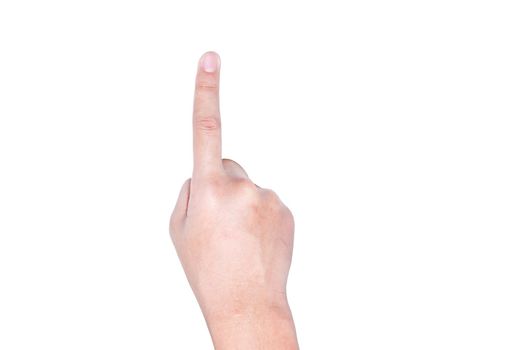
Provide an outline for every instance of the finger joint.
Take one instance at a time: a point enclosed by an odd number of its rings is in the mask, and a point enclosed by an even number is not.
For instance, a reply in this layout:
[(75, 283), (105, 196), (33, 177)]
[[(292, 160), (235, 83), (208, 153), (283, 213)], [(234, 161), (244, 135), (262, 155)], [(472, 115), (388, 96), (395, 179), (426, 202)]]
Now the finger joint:
[(195, 123), (196, 128), (201, 131), (206, 132), (214, 132), (220, 129), (221, 125), (220, 120), (220, 118), (215, 116), (204, 116), (200, 117), (197, 117)]

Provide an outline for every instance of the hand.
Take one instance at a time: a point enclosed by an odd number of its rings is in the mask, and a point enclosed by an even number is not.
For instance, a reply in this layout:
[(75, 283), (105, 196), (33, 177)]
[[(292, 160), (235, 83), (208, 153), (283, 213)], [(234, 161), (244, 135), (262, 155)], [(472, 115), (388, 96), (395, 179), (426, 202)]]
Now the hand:
[(193, 140), (194, 162), (192, 179), (187, 180), (182, 188), (170, 222), (170, 232), (182, 265), (209, 327), (216, 349), (298, 349), (294, 326), (286, 295), (286, 284), (292, 254), (294, 223), (292, 214), (273, 191), (260, 188), (251, 181), (241, 166), (231, 160), (221, 160), (221, 121), (219, 109), (219, 85), (220, 59), (216, 53), (208, 52), (200, 59), (197, 75), (193, 117)]

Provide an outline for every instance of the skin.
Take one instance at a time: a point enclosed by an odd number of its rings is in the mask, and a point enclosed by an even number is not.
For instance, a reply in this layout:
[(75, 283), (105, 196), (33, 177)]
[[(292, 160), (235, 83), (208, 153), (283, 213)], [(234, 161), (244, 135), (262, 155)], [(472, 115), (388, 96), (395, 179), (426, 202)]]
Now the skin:
[(194, 161), (192, 178), (183, 183), (170, 223), (170, 233), (185, 273), (203, 313), (216, 349), (298, 349), (295, 329), (286, 294), (286, 284), (292, 256), (294, 222), (292, 214), (273, 191), (260, 188), (251, 181), (242, 167), (232, 160), (222, 159), (221, 150), (221, 120), (219, 108), (219, 92), (220, 58), (215, 52), (207, 52), (200, 58), (196, 79), (193, 119), (193, 150)]

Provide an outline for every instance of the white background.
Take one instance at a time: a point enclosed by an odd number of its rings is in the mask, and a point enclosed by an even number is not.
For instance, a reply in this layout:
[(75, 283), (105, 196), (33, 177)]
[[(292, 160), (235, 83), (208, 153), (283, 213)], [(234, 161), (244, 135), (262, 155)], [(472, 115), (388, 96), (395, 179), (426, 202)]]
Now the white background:
[(222, 105), (224, 156), (239, 161), (258, 185), (275, 189), (296, 217), (295, 251), (288, 289), (302, 349), (523, 349), (523, 48), (523, 12), (518, 1), (262, 1), (0, 1), (0, 349), (209, 349), (213, 346), (168, 236), (168, 220), (180, 186), (191, 173), (191, 120), (194, 79), (198, 57), (207, 50), (216, 50), (222, 57)]

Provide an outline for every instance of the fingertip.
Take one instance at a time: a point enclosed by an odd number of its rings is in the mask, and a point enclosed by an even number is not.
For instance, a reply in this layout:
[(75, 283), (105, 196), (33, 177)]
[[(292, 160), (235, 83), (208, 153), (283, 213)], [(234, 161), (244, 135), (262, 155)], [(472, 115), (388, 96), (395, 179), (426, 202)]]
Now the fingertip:
[(221, 65), (221, 61), (220, 57), (217, 52), (212, 51), (208, 51), (202, 55), (199, 62), (200, 68), (204, 71), (208, 73), (213, 73), (219, 70), (219, 69)]

